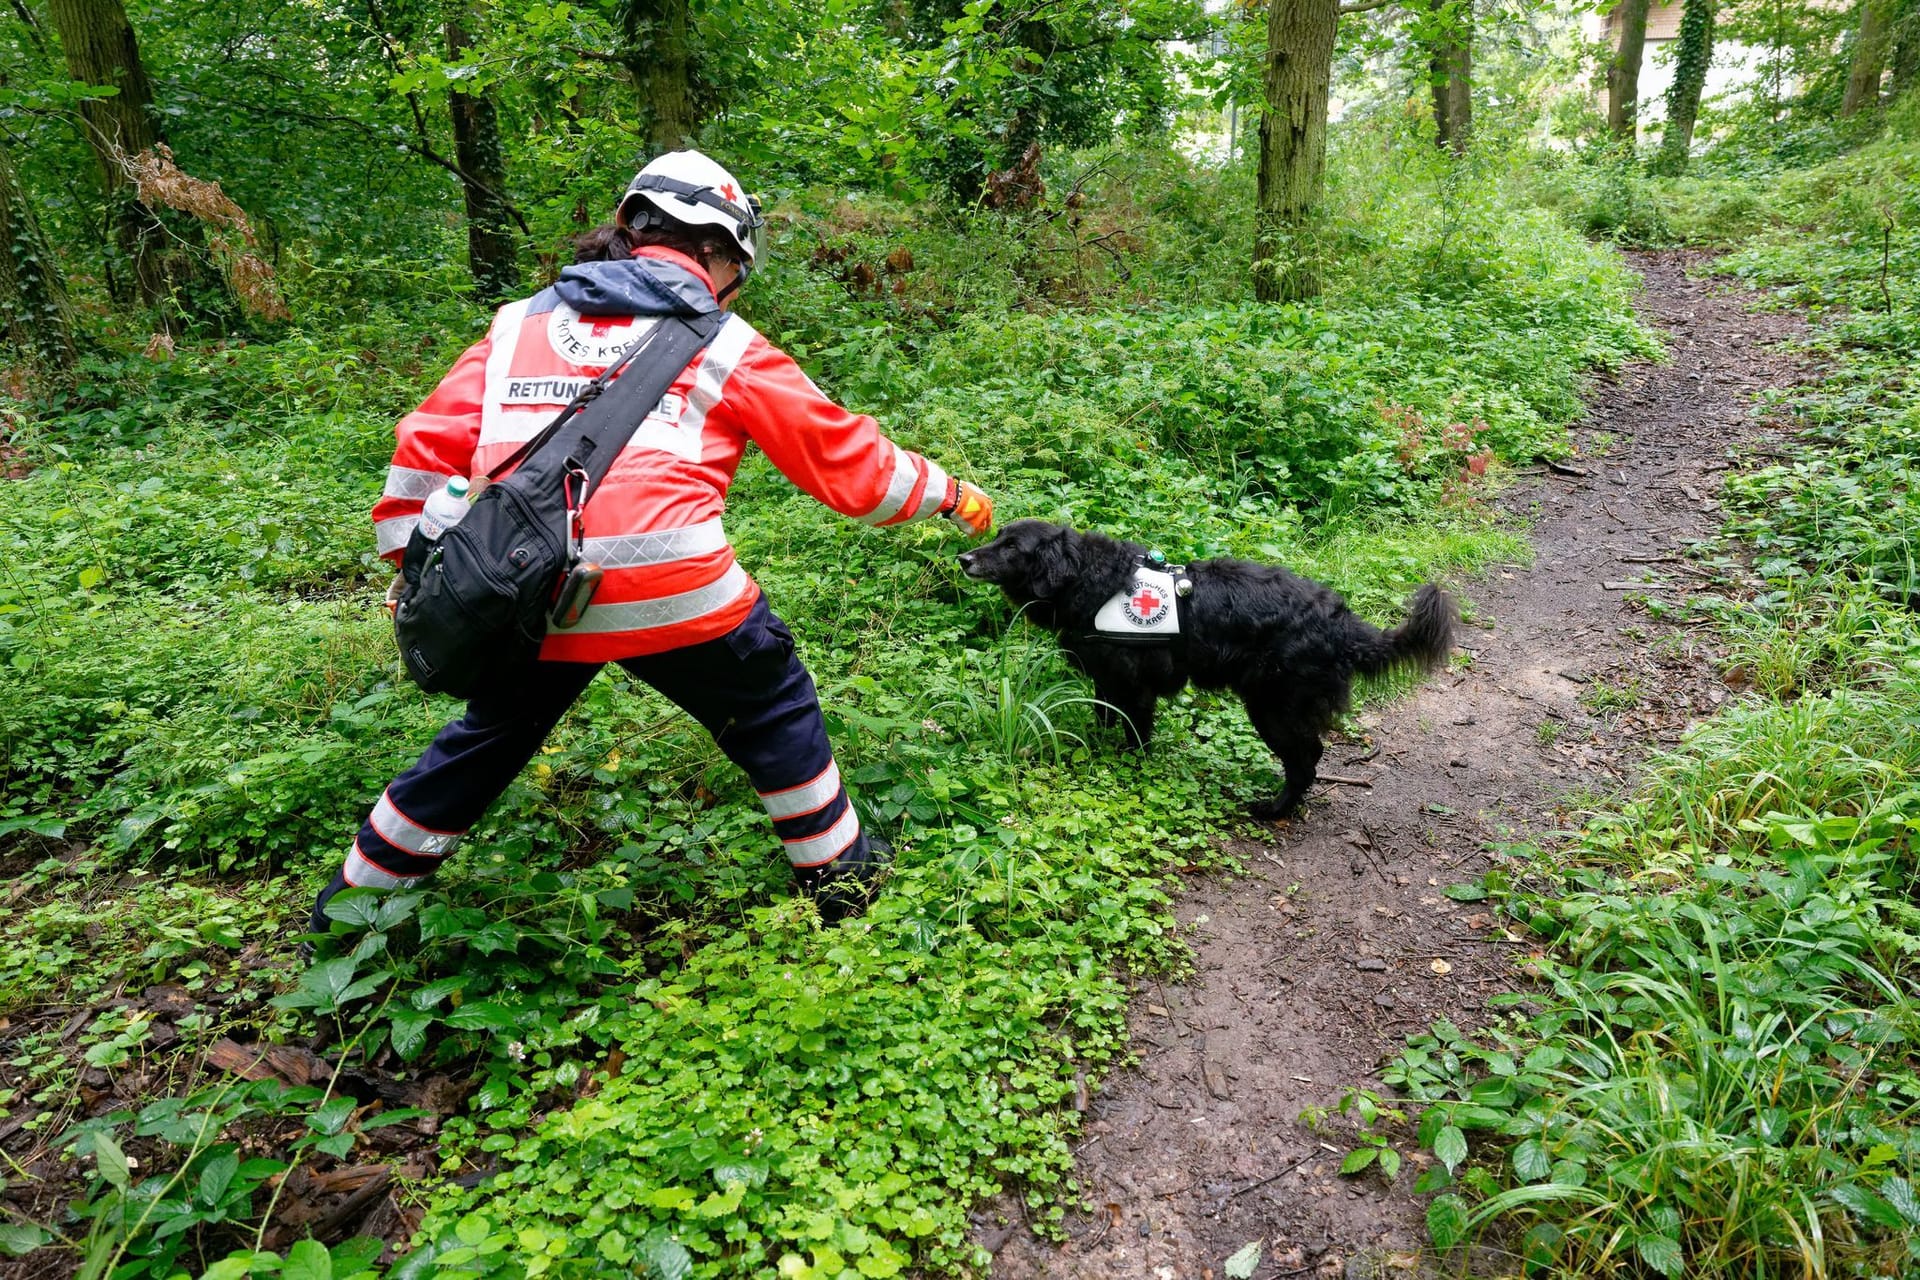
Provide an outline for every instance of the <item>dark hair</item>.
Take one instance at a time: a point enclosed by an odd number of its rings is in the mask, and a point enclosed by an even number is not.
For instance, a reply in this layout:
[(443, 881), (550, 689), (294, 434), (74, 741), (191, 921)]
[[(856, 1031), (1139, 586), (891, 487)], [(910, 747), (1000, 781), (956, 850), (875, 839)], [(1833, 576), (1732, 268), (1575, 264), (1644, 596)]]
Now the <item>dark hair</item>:
[(739, 264), (742, 256), (733, 239), (720, 230), (687, 226), (657, 227), (637, 231), (608, 222), (574, 238), (575, 262), (580, 263), (605, 260), (618, 261), (630, 257), (634, 249), (645, 246), (661, 246), (680, 252), (705, 265), (714, 257)]

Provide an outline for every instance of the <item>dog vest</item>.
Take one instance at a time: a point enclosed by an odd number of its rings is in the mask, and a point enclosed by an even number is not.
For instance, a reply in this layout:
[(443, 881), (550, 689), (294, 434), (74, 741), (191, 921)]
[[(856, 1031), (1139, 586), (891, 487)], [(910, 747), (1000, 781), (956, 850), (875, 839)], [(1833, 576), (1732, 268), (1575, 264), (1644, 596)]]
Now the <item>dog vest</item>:
[(1132, 583), (1109, 599), (1096, 613), (1092, 635), (1098, 639), (1138, 643), (1170, 643), (1179, 640), (1185, 599), (1192, 591), (1192, 582), (1185, 577), (1185, 565), (1168, 565), (1162, 552), (1153, 551), (1137, 557)]

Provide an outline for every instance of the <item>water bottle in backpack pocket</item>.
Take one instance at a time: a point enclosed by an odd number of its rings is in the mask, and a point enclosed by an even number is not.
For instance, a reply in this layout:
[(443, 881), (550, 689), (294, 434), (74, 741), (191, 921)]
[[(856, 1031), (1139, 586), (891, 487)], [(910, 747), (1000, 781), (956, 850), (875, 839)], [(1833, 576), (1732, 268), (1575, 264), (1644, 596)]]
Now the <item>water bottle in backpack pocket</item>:
[(470, 483), (466, 477), (454, 476), (426, 499), (418, 528), (427, 541), (437, 541), (450, 528), (457, 524), (470, 511), (471, 503), (469, 499)]

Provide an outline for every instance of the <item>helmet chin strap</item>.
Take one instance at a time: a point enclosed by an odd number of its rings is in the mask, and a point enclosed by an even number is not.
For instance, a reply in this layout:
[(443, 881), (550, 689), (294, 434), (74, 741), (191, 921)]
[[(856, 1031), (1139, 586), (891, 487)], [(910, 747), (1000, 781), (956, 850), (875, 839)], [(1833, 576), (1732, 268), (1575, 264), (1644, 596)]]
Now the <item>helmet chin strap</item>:
[(716, 294), (716, 301), (724, 306), (727, 300), (743, 286), (751, 272), (750, 267), (736, 260), (736, 274), (732, 280)]

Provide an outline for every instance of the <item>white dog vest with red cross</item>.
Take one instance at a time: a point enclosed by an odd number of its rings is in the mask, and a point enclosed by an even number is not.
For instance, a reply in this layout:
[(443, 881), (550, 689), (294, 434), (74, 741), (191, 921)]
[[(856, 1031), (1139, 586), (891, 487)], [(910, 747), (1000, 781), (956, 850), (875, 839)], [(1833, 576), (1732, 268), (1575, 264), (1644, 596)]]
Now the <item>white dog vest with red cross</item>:
[(1161, 557), (1156, 564), (1144, 560), (1136, 566), (1131, 584), (1108, 600), (1094, 616), (1094, 633), (1101, 638), (1144, 640), (1172, 640), (1180, 635), (1179, 598), (1192, 589), (1182, 575), (1183, 566), (1169, 566)]

